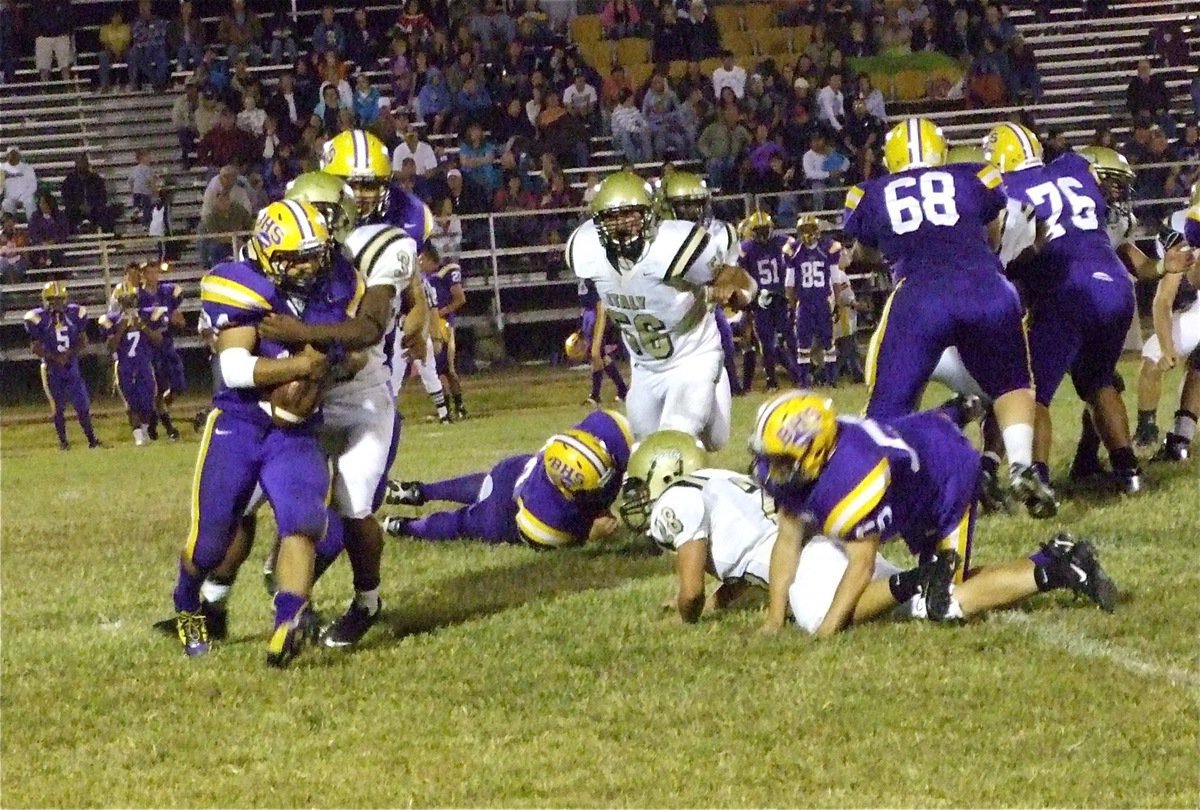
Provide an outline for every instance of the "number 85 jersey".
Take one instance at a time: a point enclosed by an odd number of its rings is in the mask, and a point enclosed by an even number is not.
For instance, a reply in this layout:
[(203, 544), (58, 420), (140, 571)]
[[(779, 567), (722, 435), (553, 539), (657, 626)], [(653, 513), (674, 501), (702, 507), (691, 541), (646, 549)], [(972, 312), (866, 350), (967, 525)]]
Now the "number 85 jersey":
[(928, 168), (916, 168), (872, 179), (847, 191), (845, 206), (844, 230), (848, 235), (870, 247), (880, 250), (891, 263), (897, 280), (915, 272), (938, 274), (971, 270), (1002, 271), (1002, 267), (988, 240), (987, 227), (1007, 206), (998, 171), (988, 165), (967, 163)]
[(635, 365), (652, 372), (665, 371), (698, 354), (722, 352), (714, 316), (707, 304), (705, 286), (713, 281), (732, 245), (727, 244), (729, 228), (710, 234), (704, 226), (677, 220), (661, 221), (653, 238), (647, 242), (640, 257), (632, 261), (606, 253), (594, 224), (590, 219), (577, 227), (566, 244), (566, 264), (580, 279), (593, 284), (611, 320), (617, 324)]

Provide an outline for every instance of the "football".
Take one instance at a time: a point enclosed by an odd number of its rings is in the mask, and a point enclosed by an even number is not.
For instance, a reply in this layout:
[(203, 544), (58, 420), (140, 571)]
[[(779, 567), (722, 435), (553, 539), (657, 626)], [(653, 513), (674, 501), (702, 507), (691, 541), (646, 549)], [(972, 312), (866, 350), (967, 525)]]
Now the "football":
[(284, 427), (299, 424), (312, 415), (320, 404), (322, 391), (320, 383), (309, 380), (297, 380), (281, 384), (272, 389), (268, 397), (269, 410), (272, 420), (277, 426)]

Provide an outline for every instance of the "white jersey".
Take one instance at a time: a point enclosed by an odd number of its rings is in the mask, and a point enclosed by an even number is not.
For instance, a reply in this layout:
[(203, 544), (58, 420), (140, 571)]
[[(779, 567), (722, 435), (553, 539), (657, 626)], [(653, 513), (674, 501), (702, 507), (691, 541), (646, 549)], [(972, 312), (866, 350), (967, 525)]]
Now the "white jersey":
[(673, 551), (694, 540), (709, 541), (716, 575), (721, 581), (747, 580), (763, 586), (768, 582), (771, 552), (778, 532), (774, 504), (750, 476), (723, 469), (706, 469), (673, 483), (658, 498), (651, 512), (650, 535), (657, 545)]
[(728, 266), (738, 266), (742, 254), (741, 241), (737, 236), (736, 230), (733, 225), (722, 220), (714, 218), (708, 222), (707, 230), (711, 240), (716, 240), (718, 244), (727, 245), (724, 255), (719, 258), (721, 264)]
[(1036, 238), (1036, 220), (1034, 208), (1009, 197), (1003, 216), (1001, 242), (998, 254), (1002, 264), (1006, 266), (1010, 263), (1026, 249), (1034, 245)]
[[(392, 286), (396, 293), (386, 324), (391, 324), (398, 309), (400, 293), (408, 287), (416, 265), (416, 242), (401, 229), (386, 225), (368, 225), (356, 228), (348, 235), (342, 248), (343, 255), (354, 264), (368, 289), (375, 286)], [(391, 376), (385, 362), (384, 342), (386, 336), (368, 349), (366, 365), (351, 379), (330, 388), (325, 397), (325, 402), (357, 400), (367, 389), (388, 387)]]
[(581, 280), (592, 281), (610, 318), (617, 324), (635, 365), (652, 372), (669, 370), (692, 356), (722, 351), (715, 319), (707, 305), (705, 286), (713, 280), (730, 248), (726, 241), (732, 229), (719, 229), (714, 237), (704, 226), (677, 220), (661, 221), (654, 237), (643, 249), (642, 255), (634, 261), (609, 256), (601, 242), (594, 222), (589, 219), (576, 228), (566, 246), (566, 264)]
[(1125, 213), (1117, 211), (1110, 206), (1106, 226), (1106, 231), (1114, 250), (1127, 243), (1132, 241), (1138, 222), (1136, 218), (1131, 212)]

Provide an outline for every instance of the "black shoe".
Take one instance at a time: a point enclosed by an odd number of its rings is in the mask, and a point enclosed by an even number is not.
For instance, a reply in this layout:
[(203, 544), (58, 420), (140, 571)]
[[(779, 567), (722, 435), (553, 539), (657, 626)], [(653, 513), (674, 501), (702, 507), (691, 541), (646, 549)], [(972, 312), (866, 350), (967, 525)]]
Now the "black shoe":
[(953, 581), (961, 560), (957, 552), (950, 549), (939, 552), (921, 567), (920, 591), (925, 600), (926, 610), (926, 618), (935, 622), (941, 622), (962, 616), (951, 616)]
[(170, 441), (174, 442), (178, 442), (180, 439), (180, 434), (178, 430), (173, 427), (167, 430), (167, 435)]
[(385, 496), (385, 503), (392, 505), (399, 505), (419, 507), (427, 502), (423, 492), (421, 482), (413, 481), (402, 481), (388, 480)]
[(438, 422), (442, 424), (452, 424), (452, 417), (448, 414), (443, 416), (438, 419)]
[(353, 600), (345, 613), (334, 622), (325, 632), (322, 639), (323, 645), (327, 647), (344, 647), (356, 644), (378, 620), (382, 611), (382, 604), (381, 600), (374, 613), (368, 613), (366, 609)]
[(157, 441), (159, 437), (158, 436), (158, 431), (156, 425), (151, 424), (147, 428), (146, 433), (150, 441)]
[(89, 449), (104, 449), (107, 447), (104, 443), (99, 440), (94, 440), (96, 441), (89, 442)]
[(194, 415), (191, 422), (194, 432), (199, 433), (203, 428), (212, 409), (202, 409)]
[(779, 390), (778, 382), (774, 381), (768, 381), (766, 384), (765, 391), (768, 393), (775, 392)]
[(389, 536), (396, 537), (408, 536), (408, 525), (411, 519), (393, 516), (385, 519), (383, 522), (383, 529)]
[(315, 642), (319, 635), (319, 620), (314, 611), (306, 605), (293, 620), (276, 628), (269, 641), (266, 662), (269, 667), (284, 668), (309, 644)]
[(1095, 548), (1088, 540), (1075, 540), (1070, 534), (1060, 533), (1042, 547), (1042, 551), (1052, 558), (1060, 573), (1068, 583), (1067, 588), (1090, 599), (1108, 613), (1115, 610), (1118, 593), (1117, 587), (1100, 565)]
[(1098, 456), (1091, 454), (1083, 456), (1075, 456), (1069, 469), (1069, 480), (1079, 482), (1106, 475), (1106, 471)]
[(1010, 486), (1013, 496), (1025, 505), (1030, 515), (1036, 519), (1047, 519), (1057, 514), (1058, 506), (1053, 490), (1047, 482), (1041, 480), (1032, 467), (1013, 464), (1011, 470)]
[(972, 423), (980, 421), (984, 416), (986, 409), (981, 399), (973, 395), (958, 394), (941, 405), (939, 409), (951, 418), (959, 428), (963, 428)]
[(468, 419), (468, 413), (464, 407), (458, 406), (455, 411), (455, 417), (458, 421), (462, 421)]
[(1130, 495), (1135, 494), (1141, 491), (1142, 487), (1141, 470), (1137, 467), (1132, 468), (1114, 468), (1113, 473), (1113, 478), (1123, 494)]
[(1146, 451), (1153, 447), (1158, 443), (1159, 435), (1159, 427), (1155, 424), (1139, 424), (1136, 429), (1133, 438), (1134, 449)]
[(1006, 512), (1009, 508), (1007, 493), (1002, 485), (998, 469), (984, 465), (981, 469), (977, 487), (977, 500), (984, 512)]
[(60, 451), (70, 451), (70, 444), (66, 441), (60, 441), (59, 446)]
[(1190, 442), (1177, 434), (1169, 432), (1160, 446), (1151, 459), (1151, 463), (1168, 462), (1179, 462), (1186, 461), (1190, 454)]
[[(205, 618), (207, 639), (211, 641), (224, 641), (228, 636), (228, 612), (225, 606), (207, 602), (201, 600), (199, 614)], [(171, 636), (177, 635), (177, 616), (172, 616), (156, 622), (152, 626), (152, 630)]]

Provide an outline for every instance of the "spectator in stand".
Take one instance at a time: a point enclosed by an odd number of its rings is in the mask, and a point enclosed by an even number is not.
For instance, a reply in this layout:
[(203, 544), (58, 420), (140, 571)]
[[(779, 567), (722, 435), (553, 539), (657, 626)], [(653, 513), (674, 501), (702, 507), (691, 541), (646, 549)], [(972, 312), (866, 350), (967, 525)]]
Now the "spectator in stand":
[(355, 79), (354, 102), (353, 108), (356, 122), (360, 128), (369, 128), (379, 116), (381, 96), (378, 89), (371, 85), (369, 77), (363, 73), (358, 73)]
[(501, 179), (497, 163), (497, 150), (494, 143), (486, 138), (482, 124), (478, 121), (473, 121), (467, 126), (465, 138), (460, 141), (458, 154), (462, 173), (467, 181), (481, 191), (489, 200), (500, 185)]
[(28, 246), (29, 242), (26, 232), (17, 229), (16, 219), (12, 213), (6, 212), (0, 214), (0, 282), (7, 284), (16, 284), (24, 280), (29, 268), (29, 254), (19, 250)]
[(346, 33), (341, 23), (336, 20), (336, 10), (332, 4), (326, 4), (321, 11), (321, 18), (316, 25), (312, 36), (311, 49), (314, 54), (323, 57), (326, 52), (332, 52), (336, 54), (339, 60), (346, 56)]
[(886, 133), (886, 125), (883, 120), (875, 118), (869, 111), (865, 99), (857, 96), (853, 101), (851, 111), (847, 116), (842, 136), (842, 142), (852, 157), (866, 148), (881, 150)]
[(1010, 63), (997, 38), (990, 36), (983, 39), (983, 48), (972, 63), (968, 86), (968, 94), (971, 101), (975, 106), (987, 107), (1000, 106), (1009, 101), (1013, 80)]
[(618, 152), (635, 164), (649, 161), (653, 153), (653, 145), (650, 127), (646, 119), (633, 103), (633, 95), (627, 91), (622, 91), (618, 99), (618, 104), (611, 116), (613, 143)]
[(721, 109), (716, 120), (703, 129), (697, 144), (698, 150), (705, 161), (708, 176), (714, 187), (723, 188), (733, 180), (732, 174), (740, 158), (750, 143), (751, 135), (742, 124), (740, 112), (736, 106), (728, 106)]
[(723, 88), (728, 87), (732, 89), (736, 98), (740, 100), (744, 96), (747, 77), (746, 70), (739, 65), (735, 65), (732, 51), (726, 50), (721, 53), (723, 61), (721, 65), (713, 71), (712, 78), (713, 95), (719, 99)]
[(536, 200), (531, 193), (523, 187), (521, 176), (515, 172), (510, 172), (505, 175), (504, 185), (493, 194), (492, 212), (513, 214), (515, 215), (496, 218), (497, 238), (500, 247), (521, 247), (529, 244), (533, 232), (532, 223), (526, 213), (536, 208)]
[(175, 57), (179, 71), (193, 70), (202, 60), (206, 40), (202, 22), (195, 16), (193, 0), (182, 0), (179, 6), (179, 14), (168, 24), (167, 37), (168, 46)]
[(12, 80), (15, 75), (15, 61), (17, 53), (18, 29), (16, 13), (11, 4), (11, 0), (0, 0), (0, 85)]
[(880, 164), (878, 158), (879, 151), (872, 147), (866, 147), (857, 153), (843, 181), (847, 185), (855, 185), (860, 184), (886, 173)]
[(197, 138), (202, 139), (215, 127), (226, 107), (218, 101), (215, 93), (211, 89), (207, 89), (200, 94), (200, 99), (194, 115), (196, 127)]
[(0, 171), (3, 175), (3, 182), (0, 186), (0, 191), (3, 195), (3, 200), (0, 204), (0, 210), (15, 214), (18, 207), (22, 209), (27, 220), (36, 209), (35, 195), (38, 189), (37, 175), (32, 166), (22, 160), (20, 149), (10, 146), (4, 163), (0, 165)]
[(309, 115), (320, 99), (320, 81), (311, 63), (306, 59), (302, 58), (297, 61), (294, 68), (294, 89), (298, 111), (301, 112), (300, 121), (307, 122)]
[(1151, 29), (1143, 47), (1149, 54), (1159, 57), (1165, 66), (1178, 68), (1188, 66), (1192, 61), (1187, 36), (1178, 18), (1158, 21)]
[(263, 190), (267, 198), (271, 201), (277, 201), (283, 198), (288, 184), (294, 179), (289, 170), (288, 161), (282, 154), (277, 154), (268, 164), (266, 173), (263, 179)]
[(594, 123), (594, 119), (598, 116), (598, 106), (599, 98), (595, 87), (588, 83), (586, 74), (582, 71), (576, 71), (573, 82), (563, 92), (563, 104), (569, 111), (590, 123)]
[[(59, 209), (53, 195), (44, 190), (37, 193), (37, 209), (29, 219), (28, 228), (29, 245), (42, 245), (61, 244), (66, 242), (70, 234), (69, 225), (65, 216)], [(63, 265), (63, 251), (61, 250), (39, 251), (29, 254), (30, 266), (38, 268), (45, 268)]]
[[(809, 42), (804, 51), (804, 55), (810, 59), (817, 72), (824, 71), (827, 66), (829, 55), (833, 48), (833, 44), (827, 40), (825, 23), (817, 22), (812, 29)], [(796, 75), (804, 75), (798, 70)]]
[(1126, 158), (1131, 165), (1137, 165), (1148, 161), (1149, 147), (1152, 122), (1148, 116), (1143, 114), (1135, 117), (1130, 138), (1119, 150)]
[(807, 150), (813, 134), (818, 130), (818, 124), (810, 117), (809, 106), (805, 103), (801, 102), (794, 105), (791, 111), (791, 119), (784, 125), (782, 133), (782, 142), (790, 161), (794, 163), (801, 161), (804, 154)]
[(159, 174), (153, 164), (151, 155), (147, 149), (139, 149), (136, 153), (136, 162), (129, 175), (131, 209), (140, 215), (139, 220), (143, 226), (148, 226), (154, 199), (157, 193), (160, 182)]
[(231, 4), (230, 10), (222, 16), (218, 28), (218, 42), (225, 47), (228, 60), (234, 63), (239, 56), (245, 56), (251, 66), (259, 66), (263, 57), (263, 51), (260, 43), (263, 37), (262, 25), (257, 16), (246, 8), (246, 0), (230, 0)]
[(664, 4), (655, 27), (652, 42), (652, 58), (655, 63), (666, 63), (679, 60), (690, 59), (686, 30), (672, 7)]
[(197, 143), (197, 157), (199, 162), (209, 167), (211, 172), (216, 173), (221, 167), (229, 165), (244, 166), (255, 163), (255, 159), (258, 153), (258, 145), (255, 137), (238, 128), (234, 113), (226, 108), (223, 108), (215, 126)]
[(690, 4), (689, 15), (686, 21), (689, 57), (693, 60), (701, 60), (715, 56), (722, 53), (720, 34), (715, 21), (709, 13), (706, 3), (702, 0), (693, 0)]
[(267, 34), (270, 40), (269, 56), (272, 63), (278, 65), (286, 65), (295, 64), (298, 58), (298, 48), (295, 22), (289, 13), (282, 8), (278, 8), (267, 23)]
[(782, 159), (787, 156), (781, 144), (777, 139), (772, 138), (770, 128), (766, 123), (760, 122), (755, 127), (752, 143), (748, 148), (751, 169), (756, 175), (765, 176), (771, 171), (770, 165), (772, 158), (778, 157)]
[(962, 7), (954, 11), (948, 24), (939, 21), (939, 36), (937, 40), (937, 50), (955, 58), (959, 58), (976, 50), (977, 37), (971, 27), (968, 12)]
[(194, 76), (188, 78), (184, 86), (184, 91), (174, 102), (171, 116), (172, 126), (177, 136), (181, 153), (181, 161), (185, 170), (191, 169), (191, 156), (198, 138), (196, 117), (200, 102), (199, 84)]
[(345, 57), (361, 70), (375, 70), (382, 55), (381, 44), (368, 22), (366, 8), (358, 7), (353, 13), (351, 23), (345, 37)]
[[(477, 189), (465, 183), (460, 170), (451, 168), (446, 175), (446, 196), (451, 202), (451, 211), (461, 217), (486, 212), (488, 200), (482, 197)], [(476, 249), (486, 244), (487, 235), (486, 223), (479, 220), (468, 220), (462, 223), (463, 243), (465, 249)]]
[(1178, 196), (1188, 196), (1193, 185), (1200, 180), (1200, 124), (1195, 120), (1190, 120), (1184, 126), (1184, 134), (1170, 145), (1177, 159), (1184, 164), (1181, 168), (1177, 180)]
[(805, 153), (802, 161), (803, 171), (809, 187), (813, 192), (812, 197), (813, 210), (826, 210), (826, 188), (840, 183), (842, 177), (850, 165), (845, 156), (834, 150), (825, 134), (819, 131), (812, 136), (809, 150)]
[(1170, 95), (1162, 78), (1152, 73), (1149, 59), (1140, 59), (1137, 64), (1136, 75), (1131, 81), (1126, 91), (1127, 108), (1131, 116), (1148, 115), (1161, 126), (1169, 138), (1174, 136), (1175, 122), (1170, 113)]
[(999, 41), (1001, 48), (1006, 47), (1016, 34), (1016, 29), (1003, 10), (1003, 6), (996, 4), (984, 5), (984, 15), (979, 34), (983, 41), (990, 37)]
[(925, 20), (931, 18), (930, 11), (923, 0), (905, 0), (904, 4), (900, 6), (897, 13), (898, 21), (903, 25), (913, 29), (920, 27)]
[(35, 65), (44, 84), (50, 81), (52, 64), (56, 61), (63, 81), (70, 81), (71, 75), (70, 71), (73, 63), (72, 40), (76, 23), (72, 0), (38, 0), (36, 12), (31, 14), (35, 36)]
[(111, 231), (115, 218), (115, 213), (109, 205), (107, 188), (104, 179), (91, 168), (87, 154), (82, 154), (77, 157), (74, 167), (64, 176), (61, 193), (64, 211), (72, 233), (80, 233), (87, 229), (106, 231)]
[(748, 78), (745, 94), (740, 101), (740, 106), (748, 120), (755, 121), (773, 121), (773, 108), (772, 99), (766, 95), (766, 84), (762, 74), (753, 73)]
[(472, 35), (478, 37), (486, 54), (494, 53), (505, 43), (511, 43), (517, 40), (515, 23), (497, 0), (485, 0), (482, 10), (472, 14), (469, 21), (469, 29)]
[(341, 131), (341, 114), (343, 110), (340, 97), (335, 87), (330, 84), (325, 84), (322, 89), (322, 99), (314, 110), (311, 121), (324, 136), (331, 137)]
[(589, 134), (582, 120), (570, 114), (562, 104), (557, 93), (551, 91), (546, 94), (544, 105), (538, 116), (537, 127), (542, 147), (562, 163), (571, 167), (586, 166), (589, 155)]
[(279, 133), (279, 126), (276, 118), (268, 115), (264, 120), (264, 130), (260, 140), (262, 147), (260, 154), (261, 159), (257, 164), (260, 168), (263, 175), (269, 174), (269, 168), (273, 160), (285, 144)]
[(499, 147), (501, 154), (511, 153), (518, 155), (529, 152), (536, 135), (536, 131), (525, 114), (520, 99), (512, 96), (508, 102), (502, 115), (497, 119), (492, 128), (493, 136)]
[(1116, 150), (1120, 149), (1110, 128), (1106, 125), (1101, 124), (1096, 126), (1094, 133), (1087, 145), (1109, 148)]
[(842, 77), (840, 73), (832, 72), (826, 76), (825, 84), (817, 95), (818, 123), (835, 133), (840, 133), (843, 129), (845, 118), (844, 96), (842, 90)]
[(132, 44), (128, 52), (129, 91), (134, 92), (140, 90), (143, 83), (143, 78), (148, 78), (156, 92), (162, 92), (167, 84), (169, 73), (169, 60), (167, 50), (167, 23), (161, 18), (154, 14), (151, 0), (138, 0), (138, 15), (131, 27)]
[(685, 133), (678, 128), (676, 114), (679, 104), (678, 98), (668, 84), (665, 75), (656, 72), (651, 78), (650, 85), (643, 98), (641, 111), (648, 124), (651, 135), (653, 153), (656, 159), (663, 160), (669, 151), (679, 158), (683, 157), (689, 152)]
[(913, 33), (912, 28), (900, 22), (897, 9), (893, 7), (886, 10), (882, 24), (876, 26), (875, 39), (878, 53), (882, 56), (900, 56), (910, 52)]
[(850, 23), (848, 36), (841, 45), (841, 49), (847, 58), (857, 58), (873, 56), (876, 52), (874, 44), (868, 36), (865, 24), (861, 20), (855, 19)]
[(268, 116), (275, 118), (279, 125), (281, 139), (287, 142), (293, 142), (298, 135), (300, 129), (310, 118), (311, 112), (297, 92), (295, 84), (295, 75), (290, 71), (281, 75), (275, 92), (268, 98), (264, 108)]
[(549, 16), (541, 7), (539, 0), (524, 0), (524, 9), (516, 20), (517, 36), (522, 40), (537, 45), (544, 45), (549, 43), (552, 34)]
[(700, 87), (693, 87), (690, 94), (683, 103), (675, 111), (672, 124), (678, 131), (679, 146), (683, 148), (678, 154), (679, 159), (695, 160), (700, 157), (696, 146), (701, 125), (707, 117), (709, 106), (705, 100)]
[(1020, 34), (1013, 37), (1009, 47), (1009, 59), (1011, 67), (1014, 96), (1017, 100), (1028, 100), (1039, 101), (1042, 96), (1041, 80), (1036, 58), (1033, 49), (1028, 46)]
[(353, 109), (353, 91), (347, 78), (348, 66), (339, 60), (334, 51), (328, 50), (321, 59), (320, 67), (323, 84), (332, 84), (337, 88), (341, 107), (348, 109)]
[[(232, 164), (223, 167), (208, 183), (203, 196), (198, 234), (215, 234), (247, 230), (253, 223), (253, 209), (248, 193), (239, 183), (238, 168)], [(203, 238), (198, 244), (201, 254), (201, 261), (206, 267), (210, 267), (219, 261), (232, 255), (231, 243), (226, 239), (208, 240)]]
[(414, 162), (415, 173), (424, 177), (430, 177), (438, 168), (438, 160), (434, 149), (428, 142), (421, 140), (416, 130), (409, 126), (404, 129), (402, 139), (393, 152), (392, 157), (392, 164), (393, 172), (398, 175), (405, 160), (411, 158)]
[(910, 43), (910, 49), (912, 53), (929, 52), (937, 52), (939, 40), (941, 35), (938, 29), (936, 17), (928, 16), (918, 26), (912, 27), (913, 34)]
[(868, 113), (882, 123), (887, 122), (887, 116), (884, 98), (882, 92), (874, 87), (870, 75), (866, 73), (858, 75), (856, 97), (864, 100)]
[(444, 197), (435, 203), (435, 212), (434, 225), (429, 241), (443, 258), (449, 261), (457, 261), (461, 255), (463, 243), (463, 225), (461, 219), (454, 211), (453, 201), (448, 197)]
[(125, 61), (131, 44), (131, 29), (120, 10), (115, 10), (112, 14), (109, 22), (99, 28), (100, 49), (98, 53), (99, 92), (107, 93), (111, 86), (111, 71), (114, 62)]
[(257, 97), (254, 93), (246, 93), (242, 99), (242, 110), (236, 114), (236, 124), (238, 128), (252, 135), (257, 138), (261, 138), (264, 130), (267, 116), (266, 112), (258, 106)]
[(426, 74), (426, 81), (417, 96), (418, 116), (425, 124), (428, 132), (440, 134), (445, 132), (450, 122), (453, 98), (440, 70), (430, 67)]
[(1062, 155), (1072, 150), (1061, 129), (1057, 127), (1049, 127), (1043, 145), (1044, 154), (1043, 157), (1044, 162), (1048, 164)]
[(453, 129), (460, 132), (470, 124), (478, 123), (485, 127), (490, 126), (493, 110), (493, 101), (484, 83), (473, 75), (469, 75), (461, 88), (455, 95), (453, 105), (454, 116)]
[[(1148, 200), (1179, 196), (1186, 196), (1186, 190), (1179, 188), (1178, 180), (1180, 172), (1179, 164), (1168, 166), (1155, 164), (1173, 163), (1178, 160), (1161, 126), (1151, 125), (1145, 160), (1137, 168), (1136, 190), (1139, 200)], [(1172, 206), (1168, 204), (1156, 204), (1145, 208), (1149, 216), (1148, 222), (1159, 221), (1168, 214)]]
[[(579, 206), (579, 202), (571, 186), (567, 183), (565, 175), (561, 170), (556, 170), (551, 175), (548, 183), (539, 200), (539, 210), (546, 211), (575, 208)], [(572, 213), (560, 212), (539, 217), (542, 228), (541, 236), (543, 244), (555, 245), (563, 243), (578, 220), (578, 214)]]
[(636, 3), (631, 0), (607, 0), (600, 13), (604, 34), (606, 38), (615, 40), (640, 35), (641, 23), (641, 16)]
[(421, 9), (418, 0), (408, 0), (403, 11), (399, 17), (395, 27), (396, 31), (411, 41), (422, 43), (431, 37), (435, 28), (432, 21)]

